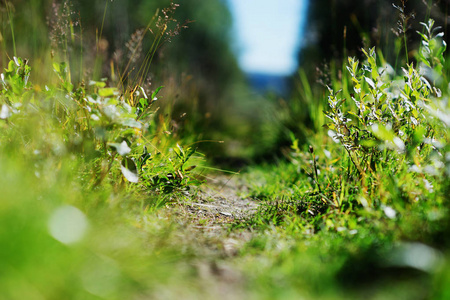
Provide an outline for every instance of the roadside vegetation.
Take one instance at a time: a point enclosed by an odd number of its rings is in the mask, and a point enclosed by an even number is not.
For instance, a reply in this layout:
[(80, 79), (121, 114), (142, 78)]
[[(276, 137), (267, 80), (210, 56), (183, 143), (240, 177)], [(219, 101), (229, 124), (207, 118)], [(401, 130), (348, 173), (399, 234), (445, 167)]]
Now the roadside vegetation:
[[(326, 72), (326, 79), (314, 82), (301, 70), (293, 97), (278, 105), (266, 101), (260, 107), (274, 110), (267, 120), (251, 118), (245, 111), (231, 117), (229, 112), (255, 107), (251, 100), (236, 105), (245, 88), (238, 73), (227, 79), (228, 86), (208, 86), (204, 70), (192, 71), (203, 79), (178, 80), (164, 68), (163, 48), (194, 23), (175, 19), (180, 6), (172, 3), (155, 13), (143, 30), (134, 32), (127, 45), (129, 52), (122, 60), (105, 60), (110, 54), (101, 29), (95, 34), (94, 53), (86, 53), (83, 43), (89, 40), (67, 2), (53, 8), (54, 22), (49, 20), (51, 48), (34, 39), (28, 48), (17, 40), (16, 7), (8, 1), (2, 2), (0, 104), (0, 286), (1, 299), (362, 299), (449, 299), (450, 219), (450, 136), (449, 69), (442, 29), (430, 17), (421, 23), (419, 48), (398, 50), (395, 62), (387, 61), (382, 51), (374, 47), (363, 48), (361, 58), (346, 57), (343, 64)], [(217, 168), (213, 161), (232, 161), (230, 168), (253, 160), (261, 163), (245, 167), (240, 174)], [(247, 213), (227, 212), (217, 201), (248, 207)], [(223, 190), (226, 185), (234, 191), (218, 200), (204, 190)], [(238, 141), (247, 134), (261, 137), (245, 150), (248, 141)], [(225, 137), (236, 147), (222, 146), (220, 132), (223, 128)], [(219, 113), (229, 95), (235, 105)], [(220, 100), (210, 115), (209, 96)], [(169, 64), (191, 65), (179, 58)], [(213, 213), (203, 213), (212, 206), (221, 208)], [(406, 42), (406, 32), (397, 38)], [(218, 81), (226, 75), (215, 74)]]
[[(334, 296), (334, 283), (353, 288), (353, 297), (368, 296), (375, 299), (421, 299), (425, 298), (444, 299), (448, 292), (447, 287), (446, 255), (449, 241), (445, 234), (449, 229), (448, 207), (449, 177), (449, 110), (446, 92), (448, 84), (443, 53), (447, 45), (441, 41), (442, 34), (432, 20), (423, 24), (422, 43), (414, 63), (406, 64), (397, 72), (383, 59), (383, 55), (374, 48), (363, 50), (365, 56), (361, 61), (350, 56), (342, 68), (342, 78), (333, 80), (327, 87), (326, 99), (311, 95), (305, 99), (323, 99), (318, 103), (309, 103), (315, 133), (307, 135), (307, 143), (300, 145), (294, 135), (289, 159), (274, 166), (255, 167), (245, 176), (250, 187), (250, 196), (261, 200), (260, 211), (245, 223), (237, 223), (236, 227), (248, 227), (289, 238), (287, 249), (278, 248), (265, 234), (260, 236), (263, 242), (251, 244), (250, 249), (262, 249), (268, 258), (278, 257), (271, 262), (275, 268), (285, 264), (295, 286), (302, 282), (307, 286), (314, 286), (307, 279), (315, 278), (316, 282), (329, 281), (328, 289)], [(299, 260), (307, 259), (306, 269), (294, 259), (298, 256)], [(316, 263), (309, 252), (314, 251), (321, 259)], [(309, 93), (309, 87), (304, 85), (303, 93)], [(321, 292), (325, 287), (319, 284)]]

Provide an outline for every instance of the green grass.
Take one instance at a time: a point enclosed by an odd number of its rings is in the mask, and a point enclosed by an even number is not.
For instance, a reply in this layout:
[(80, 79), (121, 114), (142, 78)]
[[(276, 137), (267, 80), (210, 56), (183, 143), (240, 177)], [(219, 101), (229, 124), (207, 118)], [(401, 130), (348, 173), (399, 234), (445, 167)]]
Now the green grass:
[[(347, 70), (339, 80), (335, 79), (328, 88), (327, 97), (316, 101), (327, 104), (325, 127), (317, 110), (322, 106), (317, 104), (310, 106), (315, 133), (306, 136), (310, 144), (302, 144), (294, 137), (289, 159), (273, 165), (251, 167), (244, 178), (249, 188), (247, 195), (262, 202), (259, 211), (247, 221), (234, 224), (234, 228), (250, 228), (260, 234), (249, 244), (243, 257), (256, 255), (255, 266), (267, 264), (255, 281), (277, 283), (281, 286), (271, 285), (267, 292), (272, 298), (292, 296), (299, 286), (298, 294), (308, 298), (342, 299), (367, 297), (371, 299), (443, 299), (448, 294), (446, 268), (448, 256), (449, 205), (447, 195), (449, 191), (449, 104), (447, 98), (448, 88), (444, 70), (446, 63), (442, 54), (446, 47), (440, 42), (438, 31), (432, 30), (433, 21), (424, 24), (429, 35), (421, 37), (427, 41), (418, 52), (418, 61), (423, 69), (419, 70), (414, 64), (406, 65), (400, 74), (389, 73), (382, 55), (371, 48), (362, 62), (349, 58)], [(301, 91), (311, 102), (312, 92), (307, 85)], [(430, 78), (422, 76), (427, 68), (435, 74)]]
[[(246, 188), (241, 197), (252, 198), (260, 204), (258, 212), (247, 219), (235, 221), (225, 233), (211, 233), (191, 228), (188, 219), (176, 210), (185, 203), (197, 199), (198, 188), (214, 166), (206, 165), (204, 155), (196, 151), (196, 142), (201, 134), (178, 135), (171, 121), (173, 109), (168, 102), (160, 112), (157, 98), (164, 87), (145, 88), (140, 84), (145, 76), (119, 82), (112, 79), (74, 79), (72, 71), (83, 67), (70, 60), (38, 63), (15, 57), (5, 66), (2, 74), (0, 94), (0, 287), (2, 299), (210, 299), (215, 298), (252, 299), (447, 299), (450, 295), (449, 283), (450, 226), (448, 194), (450, 190), (450, 109), (445, 48), (432, 22), (424, 23), (423, 46), (417, 52), (416, 64), (404, 64), (404, 70), (390, 72), (382, 54), (374, 49), (365, 50), (365, 59), (348, 58), (341, 75), (331, 74), (333, 79), (325, 91), (309, 83), (304, 73), (300, 72), (299, 98), (274, 113), (275, 123), (287, 124), (287, 128), (274, 128), (270, 140), (276, 140), (277, 133), (291, 130), (292, 148), (283, 150), (286, 156), (278, 161), (248, 167), (239, 177)], [(236, 254), (230, 255), (225, 249), (229, 240), (236, 244)], [(163, 29), (147, 57), (151, 60), (155, 54)], [(301, 121), (306, 117), (312, 122), (309, 130)], [(270, 132), (269, 126), (255, 131)]]

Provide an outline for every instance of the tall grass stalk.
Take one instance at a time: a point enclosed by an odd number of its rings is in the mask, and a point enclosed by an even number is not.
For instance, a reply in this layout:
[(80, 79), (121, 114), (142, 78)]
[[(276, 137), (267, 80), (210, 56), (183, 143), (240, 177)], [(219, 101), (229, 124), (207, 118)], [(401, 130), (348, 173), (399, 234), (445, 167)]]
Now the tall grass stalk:
[[(153, 58), (157, 50), (157, 46), (158, 46), (161, 39), (165, 32), (158, 32), (158, 35), (153, 40), (152, 44), (149, 49), (145, 57), (144, 62), (140, 65), (138, 73), (135, 78), (131, 79), (133, 80), (131, 86), (140, 86), (145, 79), (148, 73), (150, 66), (151, 61)], [(120, 80), (119, 84), (123, 87), (124, 83), (128, 79), (130, 72), (130, 68), (133, 60), (137, 55), (137, 50), (142, 44), (145, 37), (154, 23), (159, 14), (159, 8), (155, 13), (150, 21), (147, 25), (143, 33), (140, 37), (137, 44), (134, 49), (127, 64), (124, 69), (119, 76)]]
[(12, 42), (14, 56), (17, 56), (16, 46), (14, 28), (14, 21), (13, 14), (11, 10), (11, 6), (10, 2), (7, 1), (5, 2), (8, 16), (10, 26)]

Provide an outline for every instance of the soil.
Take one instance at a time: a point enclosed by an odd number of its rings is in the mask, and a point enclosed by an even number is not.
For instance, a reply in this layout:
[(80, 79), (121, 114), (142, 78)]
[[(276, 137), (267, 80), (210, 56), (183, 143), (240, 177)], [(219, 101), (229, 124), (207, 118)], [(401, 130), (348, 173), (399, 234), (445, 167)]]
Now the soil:
[[(208, 178), (208, 182), (184, 202), (180, 202), (167, 208), (167, 213), (179, 224), (177, 232), (180, 240), (197, 253), (198, 258), (191, 263), (197, 271), (198, 278), (206, 299), (248, 299), (245, 295), (245, 277), (241, 272), (238, 267), (234, 265), (230, 259), (238, 255), (243, 246), (253, 237), (253, 232), (249, 230), (228, 230), (231, 224), (249, 217), (257, 211), (259, 203), (245, 196), (248, 190), (239, 180), (239, 175), (231, 176), (219, 175)], [(189, 296), (185, 295), (185, 299), (198, 299), (198, 295)]]
[(220, 232), (227, 228), (232, 223), (249, 217), (257, 211), (258, 203), (248, 197), (243, 196), (247, 193), (247, 188), (238, 181), (238, 175), (232, 176), (218, 175), (207, 179), (208, 183), (201, 187), (194, 197), (185, 202), (178, 203), (177, 211), (184, 219), (189, 220), (191, 227), (205, 232)]
[(218, 258), (219, 257), (225, 258), (235, 256), (243, 245), (252, 238), (253, 232), (247, 229), (229, 231), (231, 224), (249, 217), (257, 211), (258, 206), (258, 202), (246, 197), (247, 189), (243, 184), (239, 182), (239, 176), (217, 175), (209, 178), (206, 185), (202, 186), (194, 195), (189, 196), (184, 202), (177, 202), (174, 206), (168, 207), (167, 211), (170, 215), (170, 219), (178, 223), (178, 232), (187, 245), (197, 245), (199, 251), (205, 256)]

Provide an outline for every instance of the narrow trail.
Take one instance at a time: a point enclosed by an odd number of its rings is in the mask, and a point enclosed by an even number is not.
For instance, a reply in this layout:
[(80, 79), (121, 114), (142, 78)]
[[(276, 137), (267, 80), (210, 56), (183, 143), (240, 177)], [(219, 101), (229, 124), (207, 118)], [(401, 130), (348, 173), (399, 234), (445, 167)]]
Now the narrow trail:
[[(240, 230), (232, 231), (228, 230), (229, 226), (236, 221), (244, 219), (257, 212), (258, 204), (255, 200), (240, 196), (246, 194), (247, 189), (240, 181), (238, 176), (217, 175), (207, 179), (208, 183), (203, 186), (189, 199), (184, 202), (179, 202), (167, 208), (166, 212), (170, 219), (178, 223), (176, 234), (179, 240), (188, 248), (195, 251), (197, 258), (190, 263), (196, 268), (197, 277), (196, 282), (201, 288), (203, 295), (183, 295), (184, 299), (217, 299), (221, 300), (236, 299), (248, 299), (245, 286), (246, 280), (245, 276), (232, 259), (238, 256), (240, 250), (255, 234), (249, 230)], [(157, 295), (153, 295), (158, 299)]]
[[(202, 187), (197, 200), (192, 202), (187, 205), (188, 210), (193, 214), (197, 215), (199, 218), (210, 219), (210, 223), (216, 226), (222, 227), (232, 221), (243, 219), (255, 213), (259, 204), (253, 200), (248, 198), (244, 198), (240, 195), (247, 193), (247, 187), (237, 181), (240, 179), (236, 176), (230, 176), (220, 175), (209, 179), (208, 184)], [(207, 230), (209, 226), (200, 226)]]
[(201, 253), (211, 258), (235, 256), (243, 245), (252, 238), (253, 234), (251, 230), (229, 230), (230, 226), (240, 220), (243, 220), (256, 213), (259, 203), (250, 198), (246, 197), (247, 192), (247, 188), (242, 182), (240, 176), (229, 176), (221, 174), (208, 177), (207, 183), (195, 190), (190, 196), (186, 197), (184, 201), (180, 200), (167, 206), (161, 212), (162, 216), (176, 225), (176, 234), (187, 248), (195, 248), (197, 253)]
[(247, 187), (239, 182), (239, 176), (216, 175), (208, 179), (208, 182), (200, 188), (192, 198), (187, 201), (178, 203), (175, 210), (181, 220), (185, 219), (188, 227), (200, 231), (207, 235), (222, 234), (227, 230), (228, 225), (246, 218), (257, 212), (258, 203), (250, 198), (240, 196), (247, 193)]

